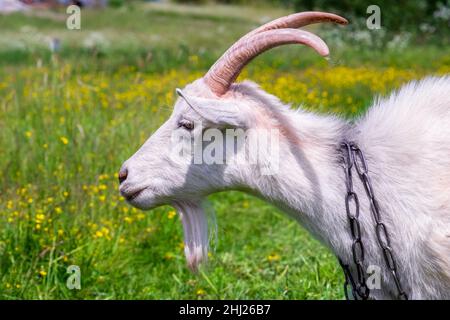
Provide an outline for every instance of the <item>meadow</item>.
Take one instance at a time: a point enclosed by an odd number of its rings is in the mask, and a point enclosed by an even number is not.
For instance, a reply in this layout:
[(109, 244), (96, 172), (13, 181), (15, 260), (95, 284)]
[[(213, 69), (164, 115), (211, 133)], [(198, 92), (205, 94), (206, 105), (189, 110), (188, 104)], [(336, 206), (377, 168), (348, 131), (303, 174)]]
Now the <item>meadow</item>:
[[(181, 224), (172, 207), (162, 207), (145, 213), (128, 206), (118, 192), (117, 172), (121, 165), (170, 114), (175, 97), (174, 90), (201, 76), (220, 54), (237, 38), (266, 19), (290, 13), (284, 9), (258, 8), (162, 7), (148, 5), (140, 8), (131, 7), (83, 12), (81, 31), (66, 30), (63, 11), (42, 16), (16, 14), (0, 18), (0, 299), (343, 299), (343, 275), (334, 256), (295, 222), (270, 205), (240, 192), (227, 192), (209, 197), (210, 207), (216, 212), (218, 228), (209, 263), (196, 274), (189, 272), (184, 261)], [(327, 36), (327, 29), (314, 28), (330, 45), (332, 54), (330, 62), (316, 56), (309, 49), (293, 46), (276, 49), (257, 59), (239, 78), (250, 78), (295, 108), (300, 107), (320, 113), (332, 113), (349, 118), (358, 117), (378, 95), (385, 95), (408, 81), (429, 75), (450, 73), (450, 48), (430, 44), (410, 45), (406, 48), (366, 49), (353, 43), (342, 45)], [(81, 290), (69, 290), (66, 286), (68, 265), (78, 265), (81, 271)], [(60, 38), (60, 49), (55, 52), (49, 51), (48, 40)]]

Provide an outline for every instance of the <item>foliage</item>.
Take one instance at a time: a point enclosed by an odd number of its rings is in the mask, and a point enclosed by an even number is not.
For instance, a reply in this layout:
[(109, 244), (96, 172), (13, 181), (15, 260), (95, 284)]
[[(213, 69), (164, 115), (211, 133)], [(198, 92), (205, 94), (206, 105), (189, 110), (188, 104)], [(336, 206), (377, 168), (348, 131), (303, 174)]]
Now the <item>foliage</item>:
[(108, 3), (109, 6), (116, 8), (123, 6), (125, 4), (125, 0), (109, 0)]
[[(228, 4), (265, 5), (282, 6), (293, 9), (297, 11), (314, 10), (333, 12), (340, 14), (350, 20), (353, 25), (350, 29), (361, 29), (365, 27), (366, 20), (369, 15), (367, 8), (371, 5), (375, 5), (380, 6), (383, 32), (376, 34), (370, 34), (380, 37), (384, 37), (388, 40), (397, 39), (395, 35), (405, 38), (405, 34), (409, 34), (416, 41), (433, 40), (435, 43), (448, 45), (450, 42), (448, 35), (448, 31), (450, 27), (450, 0), (403, 0), (399, 1), (383, 0), (379, 0), (375, 2), (370, 0), (256, 0), (218, 0), (214, 2)], [(177, 0), (177, 2), (205, 2), (200, 0), (195, 1), (191, 0)]]

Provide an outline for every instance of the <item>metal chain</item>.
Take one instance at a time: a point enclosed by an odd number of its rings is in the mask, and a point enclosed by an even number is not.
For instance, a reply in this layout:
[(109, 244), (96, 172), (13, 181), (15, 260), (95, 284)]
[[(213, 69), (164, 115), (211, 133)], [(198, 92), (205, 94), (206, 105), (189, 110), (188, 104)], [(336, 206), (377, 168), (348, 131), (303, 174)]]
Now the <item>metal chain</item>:
[[(344, 271), (346, 280), (344, 285), (346, 297), (348, 300), (348, 282), (352, 287), (352, 294), (355, 299), (357, 293), (362, 299), (367, 299), (370, 292), (365, 282), (364, 271), (361, 269), (362, 263), (356, 263), (364, 261), (364, 248), (361, 241), (361, 230), (359, 222), (359, 204), (357, 196), (353, 191), (352, 172), (352, 167), (354, 166), (363, 184), (370, 203), (370, 209), (375, 221), (375, 230), (378, 242), (382, 250), (385, 262), (394, 280), (397, 290), (399, 299), (407, 300), (408, 296), (403, 289), (398, 275), (397, 266), (393, 253), (389, 235), (386, 226), (382, 221), (379, 207), (375, 197), (372, 185), (369, 176), (369, 172), (367, 163), (363, 153), (358, 146), (354, 143), (343, 142), (341, 146), (344, 151), (344, 165), (347, 189), (346, 202), (347, 217), (350, 223), (350, 230), (353, 241), (352, 249), (353, 259), (357, 269), (358, 283), (355, 283), (350, 272), (350, 268), (339, 259), (339, 261)], [(350, 204), (349, 199), (354, 199), (356, 211), (353, 216), (350, 211)], [(362, 255), (355, 254), (355, 243), (359, 243), (358, 245)], [(364, 286), (362, 286), (361, 280), (364, 280)], [(367, 288), (367, 291), (360, 291), (365, 288)]]
[(352, 290), (352, 295), (355, 300), (359, 298), (365, 300), (369, 298), (370, 290), (366, 284), (366, 279), (364, 269), (364, 247), (361, 238), (361, 228), (359, 220), (359, 208), (360, 208), (358, 196), (353, 189), (352, 168), (355, 162), (354, 156), (350, 144), (344, 142), (342, 146), (344, 154), (344, 168), (345, 172), (347, 193), (345, 199), (346, 210), (349, 223), (352, 240), (352, 254), (357, 273), (357, 283), (352, 277), (349, 266), (344, 264), (340, 261), (342, 268), (343, 268), (346, 280), (344, 284), (344, 289), (347, 300), (349, 298), (348, 291), (348, 284), (350, 283)]

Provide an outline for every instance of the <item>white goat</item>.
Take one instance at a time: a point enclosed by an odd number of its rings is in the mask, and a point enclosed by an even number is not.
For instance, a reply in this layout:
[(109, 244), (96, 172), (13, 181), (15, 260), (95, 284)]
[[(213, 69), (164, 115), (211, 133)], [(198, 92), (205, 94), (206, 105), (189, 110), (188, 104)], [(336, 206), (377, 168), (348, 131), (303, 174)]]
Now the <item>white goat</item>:
[[(149, 209), (165, 204), (171, 204), (178, 210), (184, 226), (186, 255), (189, 266), (193, 269), (207, 256), (208, 245), (207, 222), (200, 202), (209, 194), (226, 190), (242, 190), (266, 199), (291, 215), (334, 252), (345, 264), (352, 265), (351, 240), (345, 205), (346, 185), (340, 145), (342, 141), (354, 141), (365, 154), (382, 218), (388, 229), (401, 283), (410, 299), (450, 299), (450, 77), (432, 78), (410, 83), (386, 99), (375, 102), (365, 116), (353, 123), (333, 116), (324, 116), (291, 109), (250, 81), (234, 83), (241, 70), (249, 61), (262, 52), (279, 45), (294, 43), (306, 44), (325, 57), (329, 49), (320, 38), (308, 32), (296, 29), (308, 24), (326, 21), (347, 24), (345, 19), (332, 14), (316, 12), (304, 12), (277, 19), (249, 33), (232, 46), (203, 77), (186, 86), (180, 94), (171, 116), (122, 167), (119, 174), (121, 194), (135, 207)], [(172, 150), (190, 142), (170, 140), (174, 133), (183, 132), (193, 136), (208, 128), (277, 129), (281, 134), (279, 144), (281, 157), (277, 174), (264, 175), (260, 165), (247, 165), (232, 161), (222, 164), (213, 164), (173, 161)], [(362, 182), (354, 180), (354, 188), (359, 196), (361, 209), (360, 219), (362, 238), (365, 249), (365, 264), (381, 266), (381, 290), (371, 290), (370, 297), (380, 299), (397, 298), (396, 286), (386, 266), (377, 240), (369, 203)], [(245, 148), (237, 148), (233, 152), (235, 158), (245, 157)], [(355, 268), (349, 270), (356, 279)]]

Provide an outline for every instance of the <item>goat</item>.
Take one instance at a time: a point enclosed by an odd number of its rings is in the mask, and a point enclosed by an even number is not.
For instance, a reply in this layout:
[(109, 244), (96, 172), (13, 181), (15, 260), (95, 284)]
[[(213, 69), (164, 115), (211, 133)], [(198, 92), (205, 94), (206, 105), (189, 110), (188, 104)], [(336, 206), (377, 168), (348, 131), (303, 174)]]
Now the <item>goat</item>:
[[(324, 57), (330, 54), (327, 45), (316, 35), (298, 28), (313, 23), (324, 22), (347, 23), (346, 19), (330, 13), (314, 12), (302, 12), (274, 20), (250, 32), (230, 47), (205, 75), (180, 90), (172, 115), (121, 168), (119, 175), (121, 193), (132, 206), (145, 210), (168, 204), (176, 208), (183, 223), (186, 255), (189, 268), (194, 269), (207, 258), (208, 244), (207, 220), (201, 203), (209, 194), (227, 190), (241, 190), (265, 199), (282, 209), (297, 220), (346, 264), (352, 265), (351, 242), (345, 206), (346, 185), (340, 146), (342, 141), (353, 141), (364, 151), (384, 223), (387, 227), (402, 284), (410, 299), (450, 299), (450, 76), (430, 77), (418, 82), (411, 82), (387, 98), (377, 100), (364, 116), (352, 122), (333, 116), (318, 115), (300, 110), (294, 110), (250, 81), (234, 83), (244, 66), (260, 53), (277, 46), (296, 43), (308, 45)], [(280, 133), (278, 171), (274, 174), (265, 175), (261, 164), (244, 164), (234, 161), (219, 164), (196, 163), (188, 154), (187, 161), (175, 161), (171, 155), (173, 150), (191, 143), (189, 139), (173, 141), (173, 133), (181, 133), (191, 138), (207, 129), (216, 129), (222, 132), (229, 128), (252, 129), (277, 129)], [(370, 299), (393, 299), (397, 298), (395, 283), (384, 263), (382, 252), (377, 242), (368, 199), (360, 195), (360, 222), (366, 262), (381, 267), (381, 289), (370, 291)], [(233, 149), (233, 158), (245, 158), (246, 147)], [(364, 196), (364, 185), (355, 180), (354, 191)], [(200, 144), (203, 151), (208, 144)], [(349, 271), (356, 278), (355, 269)]]

